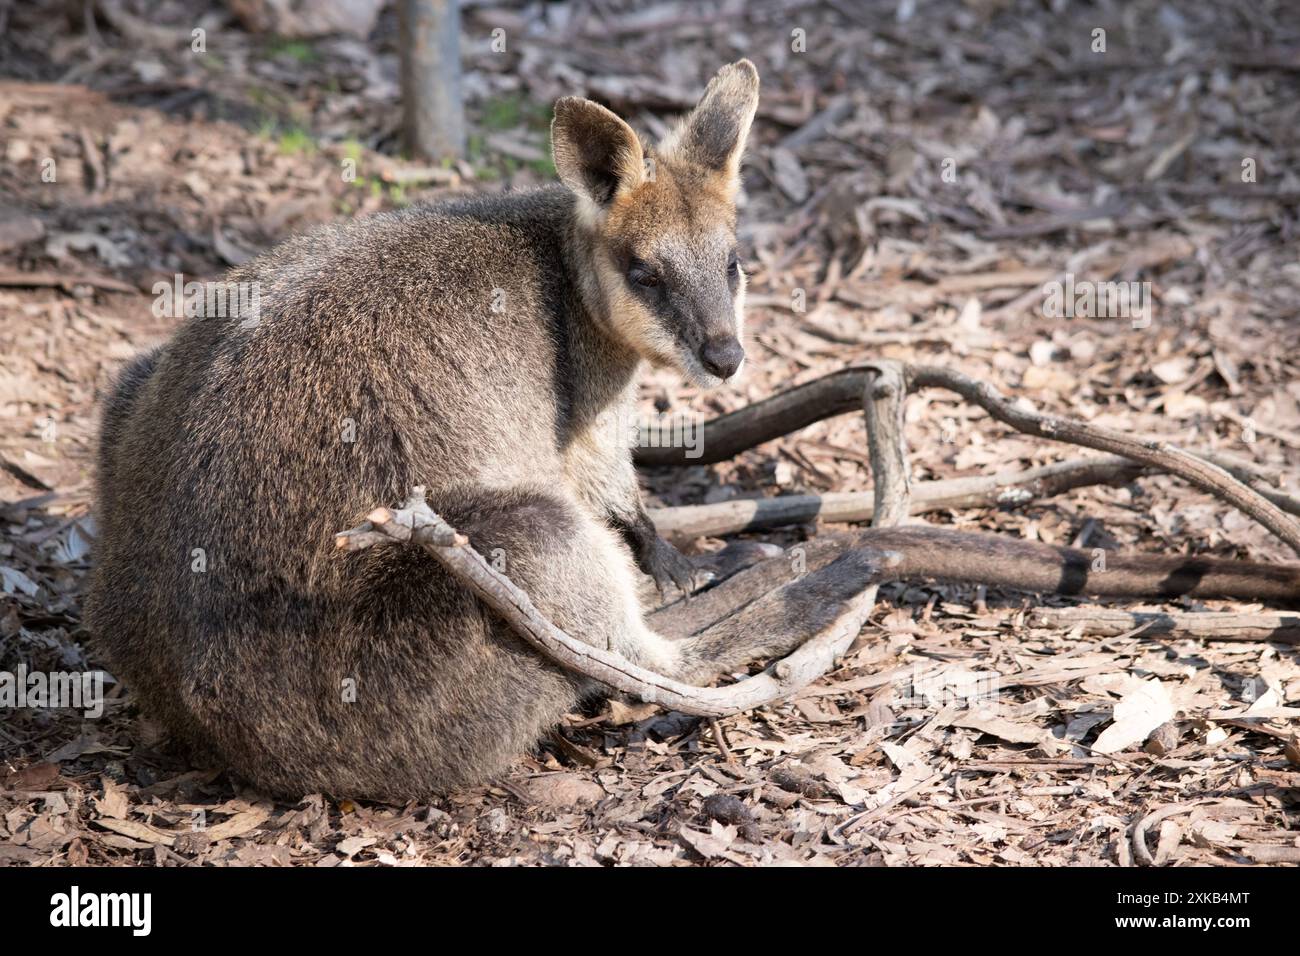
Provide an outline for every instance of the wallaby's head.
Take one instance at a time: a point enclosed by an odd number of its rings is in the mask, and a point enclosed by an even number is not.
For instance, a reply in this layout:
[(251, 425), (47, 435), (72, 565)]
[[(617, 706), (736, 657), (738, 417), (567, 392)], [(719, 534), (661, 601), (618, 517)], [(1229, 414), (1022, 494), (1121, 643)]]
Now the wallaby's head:
[(577, 196), (577, 227), (592, 252), (593, 274), (584, 276), (587, 300), (617, 339), (655, 365), (673, 367), (701, 386), (712, 386), (737, 374), (745, 358), (741, 341), (745, 279), (736, 254), (735, 205), (741, 156), (758, 101), (759, 78), (752, 62), (743, 60), (723, 67), (711, 81), (698, 104), (657, 147), (644, 146), (628, 124), (606, 108), (583, 98), (569, 97), (557, 101), (552, 131), (555, 165), (561, 181)]

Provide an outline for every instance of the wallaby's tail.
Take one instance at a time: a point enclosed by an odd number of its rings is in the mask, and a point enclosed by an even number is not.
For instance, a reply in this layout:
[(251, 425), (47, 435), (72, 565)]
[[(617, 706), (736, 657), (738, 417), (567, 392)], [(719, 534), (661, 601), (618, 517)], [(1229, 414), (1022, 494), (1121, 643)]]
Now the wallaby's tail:
[(989, 534), (962, 532), (944, 528), (908, 526), (865, 530), (855, 543), (898, 553), (900, 562), (889, 570), (890, 579), (928, 578), (1008, 587), (1021, 590), (1102, 596), (1232, 598), (1300, 606), (1300, 564), (1265, 563), (1212, 558), (1118, 553), (1107, 549), (1081, 550)]

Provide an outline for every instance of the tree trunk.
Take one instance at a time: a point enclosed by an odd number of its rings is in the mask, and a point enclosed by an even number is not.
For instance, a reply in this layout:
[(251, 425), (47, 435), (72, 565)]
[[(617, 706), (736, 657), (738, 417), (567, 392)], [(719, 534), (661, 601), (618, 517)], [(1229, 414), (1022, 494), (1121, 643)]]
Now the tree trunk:
[(465, 140), (460, 77), (458, 0), (398, 0), (401, 25), (401, 76), (404, 119), (403, 123), (405, 146), (412, 156), (429, 161), (462, 157)]

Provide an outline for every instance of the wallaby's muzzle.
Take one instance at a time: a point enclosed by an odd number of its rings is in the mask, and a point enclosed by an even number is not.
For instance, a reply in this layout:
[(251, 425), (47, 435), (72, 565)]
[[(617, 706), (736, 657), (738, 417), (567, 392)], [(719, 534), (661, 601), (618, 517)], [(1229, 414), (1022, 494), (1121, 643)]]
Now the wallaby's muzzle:
[(724, 380), (731, 378), (740, 369), (746, 355), (742, 346), (736, 337), (726, 336), (711, 339), (705, 342), (699, 353), (700, 363), (708, 373)]

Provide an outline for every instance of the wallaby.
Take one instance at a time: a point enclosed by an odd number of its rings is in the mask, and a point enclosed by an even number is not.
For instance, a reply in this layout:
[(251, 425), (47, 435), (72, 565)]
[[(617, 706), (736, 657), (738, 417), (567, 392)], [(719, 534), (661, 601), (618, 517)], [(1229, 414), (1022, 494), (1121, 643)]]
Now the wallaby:
[[(122, 374), (104, 412), (98, 473), (99, 540), (85, 615), (145, 712), (264, 791), (405, 800), (485, 780), (532, 747), (594, 686), (533, 652), (420, 549), (335, 550), (333, 535), (424, 484), (431, 505), (508, 575), (556, 625), (667, 675), (701, 684), (756, 659), (785, 654), (832, 619), (874, 574), (870, 551), (855, 548), (693, 635), (670, 641), (648, 627), (638, 599), (636, 569), (688, 589), (691, 563), (658, 538), (641, 502), (624, 428), (642, 364), (673, 368), (703, 387), (732, 378), (740, 370), (745, 277), (736, 255), (735, 206), (741, 156), (758, 101), (757, 70), (744, 59), (720, 70), (693, 111), (656, 147), (645, 146), (623, 120), (595, 102), (567, 97), (556, 103), (552, 135), (558, 187), (407, 209), (295, 238), (233, 272), (232, 281), (260, 283), (258, 320), (193, 318), (164, 347), (137, 359)], [(999, 541), (1001, 570), (1029, 567), (1048, 583), (1071, 559)], [(967, 577), (987, 570), (989, 554), (979, 554)]]

